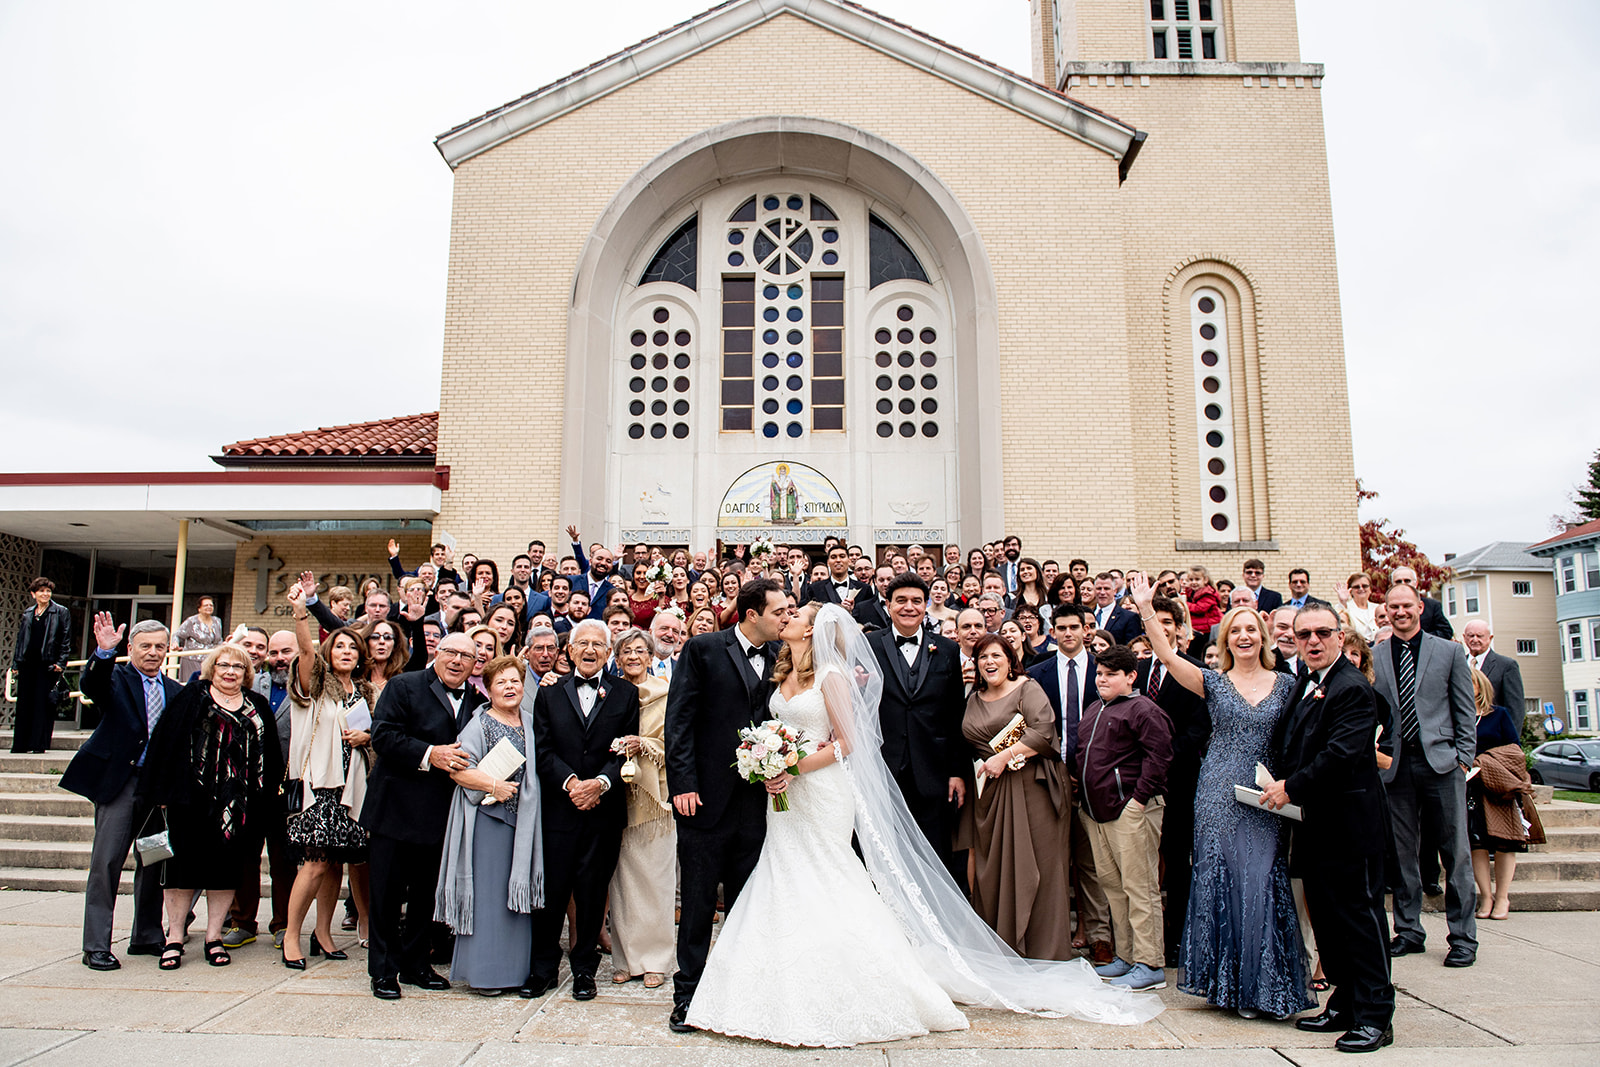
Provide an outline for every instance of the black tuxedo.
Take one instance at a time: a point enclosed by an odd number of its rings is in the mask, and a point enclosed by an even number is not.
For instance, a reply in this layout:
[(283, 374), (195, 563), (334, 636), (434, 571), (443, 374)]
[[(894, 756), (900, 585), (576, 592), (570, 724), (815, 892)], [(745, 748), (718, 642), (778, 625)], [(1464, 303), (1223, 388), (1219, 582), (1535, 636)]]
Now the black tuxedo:
[(1493, 686), (1495, 705), (1506, 707), (1510, 713), (1513, 722), (1520, 729), (1526, 714), (1524, 687), (1519, 665), (1512, 659), (1491, 649), (1484, 654), (1481, 670)]
[[(371, 904), (369, 974), (374, 979), (427, 971), (435, 892), (450, 801), (455, 787), (447, 772), (422, 764), (430, 746), (452, 745), (485, 698), (467, 684), (458, 710), (454, 709), (446, 687), (434, 669), (398, 674), (385, 687), (374, 708), (371, 746), (377, 758), (370, 774), (360, 822), (371, 832), (370, 863)], [(400, 917), (403, 904), (409, 917), (402, 936)]]
[[(593, 707), (587, 719), (582, 713), (575, 672), (556, 685), (537, 689), (532, 719), (536, 743), (535, 763), (541, 786), (545, 905), (535, 916), (529, 974), (538, 984), (556, 979), (560, 961), (560, 935), (569, 897), (575, 901), (576, 911), (569, 958), (573, 974), (593, 976), (599, 961), (598, 936), (604, 919), (607, 890), (616, 865), (627, 817), (627, 791), (620, 775), (623, 757), (609, 749), (614, 739), (639, 732), (640, 706), (637, 688), (625, 679), (602, 671)], [(594, 809), (579, 811), (566, 792), (565, 783), (572, 777), (585, 781), (604, 776), (611, 783)]]
[[(820, 582), (811, 582), (805, 588), (802, 605), (814, 602), (840, 604), (841, 598), (831, 576)], [(866, 584), (847, 576), (848, 589), (860, 600), (860, 590), (865, 588)]]
[[(1168, 769), (1166, 810), (1161, 830), (1160, 850), (1164, 861), (1163, 885), (1167, 897), (1164, 911), (1165, 941), (1169, 958), (1176, 958), (1182, 939), (1191, 882), (1195, 799), (1200, 765), (1210, 740), (1211, 722), (1204, 697), (1184, 687), (1164, 666), (1158, 691), (1149, 691), (1150, 675), (1157, 661), (1153, 658), (1141, 662), (1136, 678), (1136, 689), (1156, 702), (1166, 714), (1172, 727), (1173, 757)], [(1197, 668), (1202, 665), (1190, 656), (1179, 654)]]
[(918, 627), (915, 663), (909, 666), (897, 641), (898, 634), (892, 626), (871, 632), (867, 638), (884, 677), (879, 707), (883, 756), (918, 825), (959, 886), (965, 884), (965, 859), (958, 864), (951, 847), (958, 808), (949, 800), (949, 780), (956, 777), (970, 782), (972, 769), (961, 727), (966, 703), (958, 644)]
[[(1114, 605), (1102, 628), (1119, 644), (1126, 644), (1143, 632), (1142, 624), (1137, 614), (1119, 606)], [(1093, 609), (1096, 616), (1098, 619), (1098, 609)]]
[(1297, 654), (1292, 661), (1274, 647), (1274, 661), (1273, 668), (1276, 672), (1298, 677), (1302, 669), (1302, 664)]
[(1422, 596), (1424, 609), (1420, 621), (1420, 627), (1424, 632), (1445, 640), (1451, 640), (1455, 637), (1453, 627), (1447, 618), (1439, 601), (1431, 597)]
[(1307, 904), (1325, 973), (1335, 987), (1326, 1006), (1351, 1015), (1351, 1025), (1389, 1026), (1395, 1005), (1387, 952), (1388, 928), (1384, 910), (1384, 858), (1390, 822), (1374, 755), (1374, 739), (1378, 721), (1376, 694), (1359, 670), (1341, 655), (1329, 669), (1320, 686), (1312, 685), (1308, 674), (1296, 686), (1297, 699), (1280, 720), (1273, 739), (1274, 771), (1284, 783), (1289, 801), (1303, 808), (1304, 822), (1291, 824), (1291, 872), (1304, 878)]
[(669, 792), (673, 797), (697, 792), (701, 803), (696, 815), (675, 814), (681, 885), (674, 998), (677, 1005), (688, 1005), (698, 983), (709, 949), (720, 884), (724, 903), (730, 910), (759, 858), (766, 831), (766, 794), (763, 787), (745, 782), (733, 768), (740, 729), (767, 718), (772, 686), (771, 677), (777, 654), (776, 642), (764, 647), (759, 675), (745, 654), (735, 627), (690, 638), (682, 647), (670, 681), (664, 731)]
[(891, 624), (884, 603), (870, 590), (866, 597), (858, 597), (852, 612), (852, 618), (865, 630), (872, 630), (889, 628)]

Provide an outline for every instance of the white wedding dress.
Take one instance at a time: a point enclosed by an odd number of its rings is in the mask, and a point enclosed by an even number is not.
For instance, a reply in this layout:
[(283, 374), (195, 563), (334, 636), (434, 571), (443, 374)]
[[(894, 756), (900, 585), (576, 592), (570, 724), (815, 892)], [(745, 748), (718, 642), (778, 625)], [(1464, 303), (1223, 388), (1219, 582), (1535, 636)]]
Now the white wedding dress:
[[(967, 1019), (919, 960), (895, 916), (880, 897), (850, 842), (856, 814), (853, 791), (844, 766), (836, 763), (796, 777), (789, 785), (790, 810), (767, 813), (767, 836), (757, 865), (723, 924), (690, 1005), (687, 1022), (701, 1029), (795, 1046), (843, 1047), (968, 1028)], [(770, 713), (819, 742), (831, 733), (821, 687), (825, 673), (790, 701), (775, 692)]]

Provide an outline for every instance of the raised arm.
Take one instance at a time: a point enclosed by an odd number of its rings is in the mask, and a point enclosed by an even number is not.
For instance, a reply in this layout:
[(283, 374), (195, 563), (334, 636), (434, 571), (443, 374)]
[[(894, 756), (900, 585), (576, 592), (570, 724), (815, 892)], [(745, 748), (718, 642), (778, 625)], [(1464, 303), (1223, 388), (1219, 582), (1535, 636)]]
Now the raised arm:
[(397, 541), (391, 537), (388, 542), (388, 560), (392, 574), (397, 580), (405, 576), (403, 566), (399, 558), (399, 546)]
[(1201, 669), (1182, 657), (1171, 646), (1164, 630), (1152, 611), (1154, 592), (1146, 576), (1140, 573), (1134, 577), (1129, 587), (1154, 654), (1176, 680), (1187, 689), (1199, 695), (1204, 696), (1204, 677)]
[(315, 653), (310, 629), (309, 614), (304, 604), (306, 579), (311, 577), (310, 572), (304, 572), (300, 583), (290, 587), (288, 594), (294, 617), (297, 648), (295, 663), (300, 692), (309, 695), (311, 691)]

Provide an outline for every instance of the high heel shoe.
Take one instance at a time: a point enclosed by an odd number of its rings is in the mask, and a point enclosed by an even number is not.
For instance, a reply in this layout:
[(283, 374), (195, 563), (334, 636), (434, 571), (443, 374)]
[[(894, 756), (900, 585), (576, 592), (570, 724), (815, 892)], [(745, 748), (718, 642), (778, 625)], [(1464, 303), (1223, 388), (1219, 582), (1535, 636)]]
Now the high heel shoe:
[[(294, 959), (287, 958), (287, 948), (282, 949), (282, 962), (285, 967), (292, 970), (305, 971), (307, 963), (306, 958)], [(315, 943), (315, 939), (313, 939), (313, 946)]]
[(348, 959), (348, 954), (341, 950), (323, 947), (315, 932), (310, 940), (309, 955), (314, 956), (320, 955), (331, 961), (343, 961)]

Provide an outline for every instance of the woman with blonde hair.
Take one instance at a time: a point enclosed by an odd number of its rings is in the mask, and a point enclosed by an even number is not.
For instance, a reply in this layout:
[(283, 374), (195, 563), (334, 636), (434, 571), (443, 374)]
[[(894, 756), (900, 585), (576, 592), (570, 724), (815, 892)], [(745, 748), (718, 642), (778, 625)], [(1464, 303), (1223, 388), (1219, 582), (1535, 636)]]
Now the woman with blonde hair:
[(1336, 590), (1341, 606), (1337, 612), (1348, 633), (1355, 633), (1368, 642), (1373, 641), (1379, 627), (1376, 603), (1369, 598), (1374, 584), (1366, 572), (1356, 572), (1348, 577)]
[(619, 635), (614, 646), (618, 672), (639, 689), (640, 721), (638, 734), (618, 738), (616, 744), (637, 768), (628, 788), (628, 822), (623, 834), (618, 862), (610, 887), (609, 910), (612, 933), (613, 981), (619, 985), (639, 976), (647, 988), (659, 988), (675, 965), (674, 906), (676, 883), (676, 835), (666, 777), (664, 727), (668, 681), (648, 674), (656, 655), (655, 641), (643, 629), (631, 628)]
[(468, 683), (480, 691), (486, 698), (489, 694), (483, 676), (483, 670), (490, 660), (500, 657), (504, 653), (499, 634), (496, 630), (485, 624), (479, 624), (467, 629), (467, 635), (473, 642), (476, 652), (475, 661), (469, 673)]
[(1191, 891), (1179, 953), (1184, 976), (1179, 989), (1251, 1019), (1263, 1014), (1280, 1017), (1317, 1006), (1308, 993), (1309, 958), (1301, 934), (1278, 815), (1236, 802), (1235, 785), (1254, 786), (1257, 763), (1272, 767), (1271, 744), (1274, 729), (1293, 701), (1296, 679), (1273, 669), (1275, 657), (1265, 620), (1252, 606), (1235, 607), (1222, 617), (1219, 630), (1219, 672), (1200, 667), (1174, 651), (1153, 609), (1154, 591), (1143, 575), (1134, 578), (1129, 585), (1156, 658), (1179, 684), (1205, 698), (1212, 734), (1197, 779)]
[(1509, 918), (1509, 893), (1516, 867), (1516, 856), (1527, 851), (1529, 842), (1542, 843), (1545, 835), (1535, 808), (1533, 789), (1514, 719), (1507, 708), (1493, 705), (1493, 685), (1480, 670), (1471, 669), (1477, 715), (1475, 764), (1481, 772), (1468, 783), (1467, 800), (1468, 834), (1478, 899), (1476, 918), (1502, 920)]

